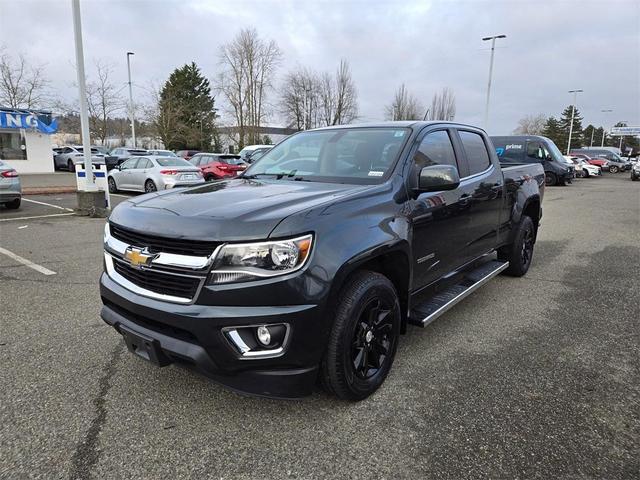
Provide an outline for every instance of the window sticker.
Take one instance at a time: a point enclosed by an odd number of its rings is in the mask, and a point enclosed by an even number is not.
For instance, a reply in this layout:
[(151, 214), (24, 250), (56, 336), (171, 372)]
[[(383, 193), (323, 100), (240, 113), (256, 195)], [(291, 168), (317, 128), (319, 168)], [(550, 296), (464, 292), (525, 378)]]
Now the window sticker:
[(368, 172), (368, 176), (371, 177), (381, 177), (385, 174), (384, 173), (383, 171), (378, 171), (372, 170)]

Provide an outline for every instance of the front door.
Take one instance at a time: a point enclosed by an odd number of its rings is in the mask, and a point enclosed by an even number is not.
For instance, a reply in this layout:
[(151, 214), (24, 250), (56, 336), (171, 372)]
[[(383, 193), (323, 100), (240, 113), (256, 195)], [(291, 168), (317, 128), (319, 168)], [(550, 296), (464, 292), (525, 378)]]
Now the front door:
[[(462, 205), (461, 191), (456, 190), (422, 193), (414, 200), (410, 201), (410, 215), (413, 231), (412, 246), (414, 274), (413, 286), (414, 291), (426, 286), (457, 267), (465, 246), (465, 228), (468, 223), (468, 217)], [(428, 132), (419, 141), (419, 145), (414, 157), (410, 175), (417, 177), (423, 167), (438, 164), (452, 165), (459, 169), (458, 153), (454, 148), (452, 140), (453, 131), (447, 128)]]

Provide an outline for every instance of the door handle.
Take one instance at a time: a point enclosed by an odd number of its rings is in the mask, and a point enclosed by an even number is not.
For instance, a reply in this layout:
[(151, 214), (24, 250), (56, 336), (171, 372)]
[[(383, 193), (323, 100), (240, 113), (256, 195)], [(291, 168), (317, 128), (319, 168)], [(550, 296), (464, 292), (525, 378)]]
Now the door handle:
[(471, 195), (466, 193), (459, 197), (458, 203), (462, 206), (464, 206), (468, 205), (471, 199)]

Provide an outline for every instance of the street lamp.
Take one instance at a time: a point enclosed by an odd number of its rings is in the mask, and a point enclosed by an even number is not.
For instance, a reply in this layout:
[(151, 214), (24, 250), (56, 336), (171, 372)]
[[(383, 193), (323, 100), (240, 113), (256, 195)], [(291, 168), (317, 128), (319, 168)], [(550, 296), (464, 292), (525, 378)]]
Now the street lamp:
[[(603, 126), (603, 131), (601, 144), (601, 148), (604, 147), (605, 135), (605, 131), (606, 131), (604, 127)], [(610, 113), (614, 111), (610, 109), (605, 109), (607, 110), (601, 110), (602, 113)]]
[(575, 110), (576, 101), (577, 97), (577, 93), (581, 93), (584, 91), (580, 89), (576, 89), (578, 90), (572, 90), (567, 92), (569, 93), (573, 93), (574, 96), (573, 101), (571, 118), (571, 122), (570, 126), (568, 144), (566, 154), (567, 155), (569, 155), (571, 144), (573, 126)]
[(485, 115), (484, 122), (485, 130), (488, 130), (489, 109), (490, 95), (491, 86), (492, 80), (492, 75), (494, 56), (495, 44), (495, 40), (498, 39), (506, 38), (506, 35), (496, 35), (482, 38), (483, 41), (491, 40), (491, 53), (490, 60), (489, 77), (487, 90), (485, 111)]
[(130, 114), (131, 126), (133, 145), (134, 149), (136, 147), (135, 122), (134, 108), (132, 92), (131, 72), (130, 65), (130, 56), (135, 54), (132, 52), (127, 52), (126, 55), (127, 59), (128, 79), (129, 92), (130, 102)]

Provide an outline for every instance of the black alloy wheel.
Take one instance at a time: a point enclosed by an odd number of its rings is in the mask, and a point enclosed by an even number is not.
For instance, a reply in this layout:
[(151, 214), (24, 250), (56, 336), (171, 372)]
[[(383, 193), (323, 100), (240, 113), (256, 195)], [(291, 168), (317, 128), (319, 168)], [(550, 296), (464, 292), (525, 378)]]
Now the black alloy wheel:
[(526, 274), (530, 266), (532, 261), (535, 242), (535, 227), (532, 219), (528, 216), (523, 216), (517, 227), (513, 243), (505, 246), (498, 249), (498, 260), (509, 262), (509, 267), (503, 272), (509, 276), (520, 277)]
[(393, 328), (393, 306), (379, 298), (373, 298), (363, 309), (352, 334), (351, 359), (355, 377), (365, 380), (370, 378), (379, 373), (388, 359), (395, 340), (392, 334)]

